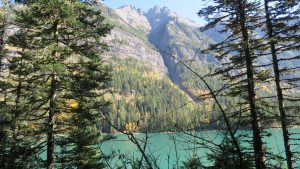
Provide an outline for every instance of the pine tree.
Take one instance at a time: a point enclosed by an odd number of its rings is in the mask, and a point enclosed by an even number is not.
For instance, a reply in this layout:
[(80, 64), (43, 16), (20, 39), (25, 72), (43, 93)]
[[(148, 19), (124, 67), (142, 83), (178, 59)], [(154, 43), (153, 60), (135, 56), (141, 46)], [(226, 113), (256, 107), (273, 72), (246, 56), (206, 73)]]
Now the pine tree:
[[(266, 168), (264, 160), (265, 156), (263, 147), (261, 123), (261, 117), (260, 106), (259, 108), (255, 88), (255, 84), (256, 80), (255, 76), (259, 71), (254, 69), (254, 61), (257, 57), (255, 54), (257, 39), (253, 36), (254, 32), (257, 15), (258, 3), (254, 1), (239, 0), (235, 1), (222, 1), (216, 0), (213, 5), (207, 7), (201, 10), (198, 14), (206, 18), (210, 22), (202, 29), (205, 30), (219, 26), (221, 28), (220, 32), (228, 35), (225, 39), (219, 43), (211, 45), (206, 51), (213, 52), (219, 59), (223, 61), (223, 67), (216, 70), (216, 74), (221, 74), (227, 82), (230, 84), (227, 96), (235, 96), (240, 95), (243, 99), (242, 108), (238, 113), (250, 113), (252, 131), (253, 131), (252, 143), (254, 150), (254, 155), (256, 168), (261, 169)], [(216, 14), (221, 14), (221, 15), (216, 16)]]
[(5, 15), (6, 24), (2, 27), (4, 30), (2, 38), (6, 45), (3, 55), (5, 65), (1, 71), (1, 91), (4, 95), (1, 101), (1, 124), (2, 134), (3, 143), (1, 140), (1, 146), (3, 145), (1, 156), (5, 160), (0, 163), (3, 168), (34, 168), (38, 161), (39, 157), (35, 158), (35, 149), (38, 144), (39, 137), (32, 137), (32, 124), (28, 121), (29, 119), (28, 112), (26, 111), (27, 103), (25, 99), (26, 95), (24, 91), (26, 84), (23, 80), (26, 73), (25, 69), (26, 65), (23, 61), (22, 56), (22, 50), (11, 48), (10, 41), (13, 39), (16, 44), (23, 38), (18, 36), (15, 39), (8, 36), (7, 32), (13, 30), (12, 10), (10, 8), (12, 4), (6, 1), (3, 7)]
[(102, 156), (98, 146), (101, 142), (108, 138), (102, 138), (100, 132), (100, 128), (97, 124), (101, 121), (101, 113), (106, 113), (108, 107), (108, 102), (104, 100), (101, 97), (106, 91), (110, 77), (105, 67), (96, 59), (92, 62), (87, 62), (83, 65), (77, 65), (73, 67), (78, 73), (74, 75), (73, 80), (77, 82), (72, 84), (70, 90), (70, 99), (73, 100), (73, 104), (69, 104), (69, 108), (70, 117), (63, 123), (70, 128), (68, 132), (68, 136), (64, 136), (60, 141), (60, 146), (67, 146), (68, 148), (60, 159), (68, 159), (66, 164), (71, 167), (72, 166), (76, 168), (104, 168), (103, 159), (104, 157)]
[(0, 7), (0, 113), (1, 111), (0, 118), (0, 166), (3, 166), (5, 169), (8, 164), (8, 159), (9, 149), (7, 148), (9, 145), (9, 137), (10, 135), (9, 130), (10, 122), (9, 118), (10, 114), (10, 107), (7, 102), (7, 91), (9, 87), (9, 84), (6, 79), (8, 75), (7, 64), (7, 51), (5, 48), (6, 43), (5, 39), (5, 35), (9, 24), (8, 23), (8, 2), (6, 1), (2, 1), (0, 2), (4, 5)]
[[(48, 169), (55, 168), (56, 145), (59, 140), (57, 133), (62, 133), (69, 136), (68, 141), (73, 140), (83, 144), (82, 146), (91, 148), (81, 149), (82, 155), (75, 159), (74, 163), (86, 160), (94, 160), (99, 158), (86, 158), (88, 154), (93, 153), (95, 148), (93, 144), (95, 144), (101, 135), (85, 132), (84, 129), (93, 129), (88, 131), (92, 131), (99, 119), (99, 110), (95, 108), (100, 108), (106, 105), (96, 103), (91, 107), (85, 106), (87, 99), (83, 101), (76, 97), (79, 93), (87, 98), (99, 100), (103, 95), (103, 90), (102, 85), (107, 83), (109, 79), (108, 71), (105, 67), (101, 66), (100, 53), (107, 47), (100, 39), (111, 30), (111, 26), (104, 23), (104, 19), (96, 5), (96, 1), (58, 0), (36, 0), (31, 1), (23, 1), (26, 5), (17, 12), (17, 19), (16, 21), (29, 45), (25, 47), (20, 44), (13, 44), (24, 49), (26, 54), (23, 58), (28, 68), (28, 74), (26, 80), (30, 86), (27, 88), (36, 89), (27, 91), (31, 96), (28, 100), (31, 102), (30, 111), (35, 113), (35, 122), (40, 125), (45, 124), (40, 134), (46, 134), (47, 150), (47, 160), (46, 165)], [(73, 100), (78, 101), (79, 105), (84, 105), (85, 110), (80, 117), (93, 118), (92, 122), (85, 124), (70, 122), (70, 116), (76, 116), (64, 105)], [(84, 83), (89, 86), (80, 85), (78, 79), (75, 77), (79, 75), (86, 76), (85, 80), (89, 79), (90, 83)], [(82, 89), (86, 88), (94, 92), (88, 92), (83, 90), (76, 94), (72, 91), (78, 84)], [(85, 138), (95, 137), (88, 142), (81, 142), (82, 135), (86, 135)], [(96, 72), (88, 74), (85, 70), (91, 69)], [(77, 163), (76, 167), (85, 166)], [(74, 131), (73, 127), (79, 129)], [(89, 164), (89, 161), (84, 164)], [(73, 138), (77, 135), (79, 137)], [(79, 147), (80, 145), (74, 144)]]
[[(294, 46), (297, 46), (295, 40), (297, 36), (297, 31), (300, 27), (299, 23), (294, 24), (288, 23), (299, 20), (299, 13), (297, 17), (296, 11), (293, 11), (293, 8), (297, 6), (296, 1), (287, 1), (282, 4), (282, 1), (275, 1), (264, 0), (264, 8), (266, 31), (268, 36), (267, 43), (271, 52), (273, 65), (274, 77), (276, 86), (278, 107), (280, 114), (280, 120), (283, 133), (285, 151), (288, 169), (293, 169), (293, 162), (291, 149), (290, 144), (290, 134), (288, 130), (289, 125), (289, 121), (286, 109), (284, 104), (284, 100), (283, 87), (281, 83), (281, 75), (283, 72), (279, 65), (280, 59), (279, 54), (286, 50), (295, 50)], [(274, 3), (277, 4), (273, 7), (271, 7), (270, 3)], [(290, 60), (297, 59), (297, 56), (289, 59)], [(290, 67), (285, 69), (294, 69)], [(285, 46), (284, 49), (282, 49), (282, 46)], [(287, 43), (288, 45), (283, 45)]]
[(37, 118), (33, 112), (36, 111), (37, 108), (30, 107), (31, 103), (30, 101), (32, 97), (32, 92), (36, 90), (36, 88), (27, 77), (30, 76), (31, 65), (28, 65), (25, 58), (28, 58), (28, 53), (23, 50), (28, 47), (27, 41), (24, 39), (25, 37), (22, 31), (20, 31), (14, 35), (9, 37), (8, 44), (18, 46), (23, 48), (16, 49), (13, 56), (9, 63), (9, 75), (7, 79), (10, 83), (10, 88), (8, 94), (8, 100), (12, 106), (12, 109), (10, 109), (11, 118), (10, 119), (10, 128), (12, 136), (10, 146), (10, 158), (9, 162), (10, 166), (7, 168), (24, 168), (25, 165), (28, 168), (33, 168), (38, 166), (40, 161), (39, 152), (44, 145), (44, 142), (40, 140), (42, 140), (41, 131), (41, 124), (38, 124), (35, 119)]
[[(251, 155), (249, 154), (244, 154), (244, 162), (243, 167), (240, 166), (237, 154), (237, 151), (233, 144), (231, 142), (229, 138), (226, 138), (229, 136), (223, 136), (225, 137), (223, 142), (219, 145), (219, 147), (215, 149), (208, 155), (208, 159), (212, 161), (213, 163), (212, 169), (234, 169), (232, 168), (241, 169), (239, 168), (248, 169), (252, 169), (254, 166), (253, 162), (251, 159)], [(245, 148), (241, 146), (242, 149), (246, 149)]]
[[(0, 54), (0, 62), (1, 72), (2, 73), (3, 66), (4, 62), (4, 57), (6, 56), (5, 49), (5, 34), (9, 25), (8, 22), (8, 5), (9, 5), (7, 0), (0, 0), (1, 4), (3, 4), (0, 11), (0, 49), (1, 53)], [(3, 75), (1, 74), (1, 78)]]
[(201, 169), (205, 168), (201, 162), (199, 157), (195, 154), (193, 154), (193, 156), (188, 159), (187, 160), (183, 162), (183, 166), (182, 166), (179, 168), (186, 169)]
[(4, 39), (5, 25), (4, 27), (5, 21), (5, 17), (1, 8), (0, 19), (1, 24), (0, 27), (0, 94), (0, 112), (1, 110), (0, 119), (0, 166), (5, 166), (6, 156), (6, 146), (8, 135), (7, 131), (8, 123), (7, 118), (7, 113), (4, 107), (6, 106), (6, 101), (5, 103), (6, 94), (5, 96), (7, 85), (5, 81), (5, 77), (4, 64), (4, 58), (6, 54), (4, 47)]

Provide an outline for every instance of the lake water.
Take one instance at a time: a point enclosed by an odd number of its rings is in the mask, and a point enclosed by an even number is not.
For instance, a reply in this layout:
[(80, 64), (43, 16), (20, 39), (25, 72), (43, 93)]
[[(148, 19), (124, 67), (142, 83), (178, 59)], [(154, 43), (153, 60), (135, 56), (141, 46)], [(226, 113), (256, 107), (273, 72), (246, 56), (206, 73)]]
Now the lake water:
[[(224, 137), (221, 131), (209, 131), (205, 132), (190, 132), (189, 134), (179, 133), (154, 133), (148, 134), (147, 154), (152, 154), (158, 161), (159, 168), (165, 169), (171, 168), (176, 165), (176, 159), (183, 161), (190, 157), (196, 153), (200, 157), (201, 161), (205, 165), (211, 165), (211, 162), (206, 159), (206, 154), (212, 152), (208, 149), (204, 147), (213, 143), (217, 144), (221, 143)], [(101, 145), (101, 148), (104, 153), (109, 154), (117, 151), (124, 154), (128, 158), (140, 159), (141, 155), (138, 151), (137, 147), (128, 139), (126, 135), (122, 134), (116, 134), (116, 139), (112, 141), (107, 142)], [(282, 134), (281, 129), (269, 129), (265, 131), (269, 134), (264, 139), (265, 144), (269, 152), (280, 155), (284, 158), (284, 150)], [(109, 162), (113, 169), (115, 165), (120, 164), (120, 160), (116, 158), (112, 161)], [(236, 135), (243, 134), (247, 134), (251, 135), (253, 132), (244, 130), (242, 131), (238, 131)], [(145, 140), (145, 134), (135, 134), (135, 137), (141, 140)], [(300, 128), (292, 128), (289, 132), (300, 133)], [(292, 146), (292, 151), (300, 151), (300, 146)], [(249, 143), (244, 142), (241, 144), (245, 147), (250, 147)], [(300, 135), (295, 135), (291, 137), (299, 137)], [(190, 135), (198, 137), (196, 138)], [(177, 149), (177, 157), (176, 155), (176, 151)], [(179, 164), (182, 165), (181, 161)], [(300, 165), (297, 164), (298, 168)]]

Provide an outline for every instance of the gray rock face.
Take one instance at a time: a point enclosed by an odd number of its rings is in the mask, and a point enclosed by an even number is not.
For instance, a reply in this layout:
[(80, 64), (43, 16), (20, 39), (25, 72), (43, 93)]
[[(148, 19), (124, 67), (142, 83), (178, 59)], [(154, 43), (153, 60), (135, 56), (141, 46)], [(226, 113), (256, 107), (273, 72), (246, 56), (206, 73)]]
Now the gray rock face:
[[(150, 42), (155, 45), (158, 49), (176, 54), (177, 57), (181, 59), (188, 58), (193, 58), (195, 54), (198, 61), (214, 61), (214, 59), (210, 58), (209, 59), (202, 55), (198, 54), (203, 48), (207, 47), (208, 43), (213, 41), (211, 38), (202, 33), (196, 28), (200, 27), (194, 22), (188, 19), (179, 16), (174, 12), (170, 11), (167, 7), (161, 8), (157, 6), (151, 9), (145, 14), (150, 23), (152, 27), (149, 37)], [(166, 63), (166, 65), (171, 65), (171, 63)]]
[(154, 8), (149, 9), (147, 13), (145, 15), (149, 21), (153, 29), (155, 29), (161, 25), (166, 23), (166, 22), (172, 18), (176, 17), (176, 15), (175, 13), (170, 11), (168, 8), (164, 7), (165, 8), (160, 8), (159, 6), (155, 6)]
[(124, 6), (123, 6), (117, 9), (116, 10), (117, 13), (125, 22), (129, 24), (133, 27), (137, 29), (142, 31), (147, 34), (148, 33), (150, 32), (151, 28), (150, 23), (149, 23), (147, 18), (145, 17), (144, 12), (140, 9), (136, 9), (135, 7), (128, 5)]
[(120, 29), (114, 29), (111, 33), (106, 39), (111, 47), (111, 52), (106, 53), (107, 56), (111, 56), (116, 57), (122, 59), (134, 58), (142, 62), (146, 66), (150, 67), (156, 71), (165, 74), (167, 70), (164, 64), (163, 58), (161, 57), (160, 53), (155, 50), (154, 49), (154, 48), (140, 39), (125, 31)]

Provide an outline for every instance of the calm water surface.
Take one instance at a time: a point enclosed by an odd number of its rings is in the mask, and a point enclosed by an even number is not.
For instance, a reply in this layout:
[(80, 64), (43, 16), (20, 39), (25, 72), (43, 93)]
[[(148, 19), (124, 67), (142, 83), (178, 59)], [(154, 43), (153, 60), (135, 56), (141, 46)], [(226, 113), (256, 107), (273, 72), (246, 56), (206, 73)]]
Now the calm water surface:
[[(181, 133), (154, 133), (148, 134), (149, 137), (147, 147), (147, 153), (152, 155), (158, 159), (158, 163), (160, 168), (171, 168), (176, 165), (176, 159), (183, 161), (190, 157), (195, 153), (201, 158), (201, 162), (205, 165), (210, 165), (211, 163), (206, 159), (206, 155), (212, 152), (204, 147), (212, 144), (208, 142), (211, 142), (217, 144), (221, 143), (224, 135), (219, 131), (209, 131), (205, 132), (191, 132), (189, 133), (202, 139), (197, 139), (187, 134)], [(134, 144), (128, 140), (127, 136), (120, 134), (116, 134), (116, 139), (102, 144), (101, 148), (103, 152), (108, 154), (114, 151), (118, 151), (125, 154), (129, 158), (140, 158), (141, 154), (136, 150), (138, 150)], [(281, 129), (267, 129), (268, 136), (264, 138), (268, 151), (279, 155), (284, 156), (284, 150), (282, 134)], [(142, 140), (145, 139), (145, 134), (135, 134), (135, 137)], [(252, 134), (252, 132), (243, 130), (244, 131), (238, 131), (237, 134)], [(294, 128), (289, 131), (299, 133), (300, 133), (300, 128)], [(116, 159), (112, 162), (110, 162), (112, 166), (121, 162)], [(246, 147), (250, 147), (249, 143), (243, 142), (242, 145)], [(292, 147), (292, 149), (296, 151), (300, 151), (300, 147)], [(296, 135), (293, 137), (299, 137), (300, 135)], [(177, 149), (177, 159), (176, 157), (176, 148)]]

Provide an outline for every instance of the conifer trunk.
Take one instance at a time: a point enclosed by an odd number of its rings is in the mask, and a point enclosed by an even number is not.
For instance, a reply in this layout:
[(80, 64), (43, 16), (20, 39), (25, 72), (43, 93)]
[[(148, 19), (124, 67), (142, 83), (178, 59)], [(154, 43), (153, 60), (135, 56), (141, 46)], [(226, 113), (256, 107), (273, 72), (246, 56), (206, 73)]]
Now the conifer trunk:
[(245, 4), (243, 0), (238, 0), (239, 6), (238, 4), (239, 8), (238, 10), (240, 19), (239, 23), (241, 28), (242, 35), (242, 39), (243, 51), (245, 55), (246, 62), (247, 76), (248, 82), (247, 80), (248, 99), (250, 107), (250, 111), (252, 120), (253, 140), (253, 144), (255, 157), (255, 161), (256, 169), (266, 169), (266, 166), (264, 160), (264, 152), (263, 148), (262, 135), (260, 123), (260, 119), (255, 101), (255, 90), (254, 77), (253, 60), (251, 54), (249, 43), (249, 36), (248, 31), (246, 27)]
[(54, 169), (54, 158), (55, 160), (54, 151), (54, 145), (55, 147), (54, 138), (54, 118), (56, 110), (55, 111), (56, 107), (56, 89), (57, 83), (56, 85), (57, 80), (56, 73), (54, 72), (52, 72), (51, 77), (51, 87), (50, 104), (50, 108), (48, 120), (48, 131), (47, 136), (48, 134), (47, 145), (47, 169)]
[[(51, 82), (50, 105), (50, 110), (48, 120), (48, 129), (47, 152), (47, 169), (54, 169), (55, 156), (54, 151), (55, 146), (54, 133), (54, 118), (57, 110), (56, 102), (57, 82), (57, 75), (54, 69), (51, 74)], [(54, 24), (53, 25), (53, 30), (54, 36), (53, 38), (56, 42), (56, 47), (58, 47), (58, 20), (55, 20)], [(54, 61), (56, 60), (57, 56), (57, 50), (56, 48), (53, 52), (52, 56)]]
[(18, 121), (16, 121), (20, 115), (19, 105), (20, 101), (21, 93), (22, 84), (19, 80), (18, 85), (16, 90), (17, 94), (16, 92), (15, 109), (14, 116), (11, 128), (12, 134), (12, 140), (10, 152), (9, 164), (8, 168), (14, 168), (16, 167), (15, 164), (17, 152), (17, 143), (18, 129), (17, 125)]
[(290, 149), (290, 141), (288, 127), (288, 122), (283, 102), (283, 95), (281, 86), (280, 81), (280, 77), (278, 59), (275, 44), (273, 32), (273, 25), (271, 21), (269, 9), (268, 3), (269, 4), (268, 0), (264, 0), (265, 14), (268, 33), (269, 42), (271, 50), (273, 65), (275, 80), (277, 94), (278, 104), (279, 108), (281, 125), (283, 133), (284, 144), (287, 163), (287, 165), (288, 169), (293, 169), (292, 154), (291, 150)]
[(4, 27), (3, 29), (4, 25), (0, 25), (1, 29), (0, 27), (0, 37), (1, 35), (0, 40), (0, 71), (1, 75), (0, 73), (0, 78), (2, 78), (2, 69), (3, 65), (2, 61), (4, 56), (3, 57), (4, 43), (4, 39), (3, 41), (4, 37), (3, 38), (4, 31)]
[[(4, 36), (6, 29), (7, 23), (5, 22), (7, 22), (6, 18), (1, 18), (0, 29), (0, 71), (1, 75), (0, 73), (0, 78), (4, 78), (2, 77), (3, 75), (2, 76), (3, 71), (2, 73), (3, 61), (4, 56), (5, 58), (4, 53), (4, 47), (5, 43), (4, 40)], [(4, 10), (7, 5), (6, 1), (1, 2), (3, 3), (4, 8)]]

